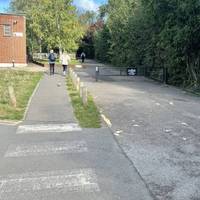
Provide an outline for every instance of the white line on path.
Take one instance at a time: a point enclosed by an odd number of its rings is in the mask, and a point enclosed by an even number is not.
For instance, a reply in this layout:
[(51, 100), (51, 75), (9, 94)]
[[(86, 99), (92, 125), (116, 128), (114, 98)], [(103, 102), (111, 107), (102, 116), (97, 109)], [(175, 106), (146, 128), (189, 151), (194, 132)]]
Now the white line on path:
[(101, 114), (101, 116), (105, 123), (110, 127), (112, 127), (112, 124), (110, 120), (103, 114)]
[(61, 171), (39, 172), (22, 174), (20, 175), (9, 175), (4, 179), (0, 178), (0, 199), (8, 199), (9, 196), (16, 197), (13, 199), (19, 199), (20, 195), (23, 195), (23, 198), (32, 193), (40, 191), (45, 192), (44, 190), (48, 190), (52, 193), (65, 192), (99, 192), (100, 190), (94, 170), (90, 169), (79, 169), (81, 170)]
[(88, 152), (87, 145), (85, 141), (75, 141), (71, 142), (50, 142), (31, 144), (14, 145), (10, 145), (4, 157), (19, 157), (47, 155), (55, 154), (74, 153), (79, 153)]
[(70, 123), (68, 124), (45, 124), (29, 125), (23, 125), (19, 126), (16, 133), (18, 134), (33, 133), (48, 133), (52, 132), (56, 133), (63, 132), (80, 131), (82, 130), (79, 126), (78, 124)]

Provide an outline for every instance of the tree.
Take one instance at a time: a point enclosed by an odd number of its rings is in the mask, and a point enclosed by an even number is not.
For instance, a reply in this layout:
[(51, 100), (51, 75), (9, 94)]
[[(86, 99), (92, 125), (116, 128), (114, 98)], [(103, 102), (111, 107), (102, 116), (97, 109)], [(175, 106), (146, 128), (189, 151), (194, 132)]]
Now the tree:
[(28, 44), (30, 48), (34, 50), (32, 46), (36, 43), (40, 46), (46, 46), (48, 49), (53, 48), (59, 48), (59, 52), (63, 49), (70, 51), (74, 51), (78, 47), (78, 43), (83, 34), (83, 29), (79, 22), (78, 16), (77, 16), (75, 7), (72, 4), (72, 0), (58, 0), (54, 1), (48, 0), (11, 0), (11, 9), (16, 12), (25, 12), (27, 19), (27, 26)]
[[(97, 34), (95, 49), (98, 52), (104, 52), (105, 46), (99, 41), (109, 42), (109, 51), (105, 51), (109, 56), (111, 62), (116, 65), (121, 66), (139, 65), (148, 66), (154, 68), (160, 68), (158, 67), (168, 68), (169, 78), (170, 76), (169, 83), (176, 85), (194, 86), (196, 88), (200, 87), (200, 7), (199, 0), (128, 0), (110, 0), (108, 1), (105, 25), (109, 31), (110, 36), (105, 40), (105, 33), (104, 35), (101, 29)], [(99, 56), (98, 53), (95, 55)]]
[(95, 57), (99, 60), (103, 62), (110, 62), (110, 57), (109, 53), (110, 49), (110, 33), (108, 28), (105, 24), (102, 29), (96, 32), (94, 41), (95, 51)]

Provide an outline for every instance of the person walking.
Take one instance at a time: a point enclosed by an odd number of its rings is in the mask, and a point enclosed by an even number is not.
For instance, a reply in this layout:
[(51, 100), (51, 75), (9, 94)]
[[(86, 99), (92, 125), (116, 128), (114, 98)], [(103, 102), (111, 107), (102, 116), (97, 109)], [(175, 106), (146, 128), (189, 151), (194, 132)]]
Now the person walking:
[(85, 57), (86, 59), (86, 55), (83, 51), (81, 54), (82, 63), (84, 63)]
[(55, 66), (56, 56), (53, 50), (50, 50), (50, 53), (48, 57), (50, 69), (50, 75), (54, 74), (55, 70)]
[(68, 56), (67, 52), (65, 52), (61, 55), (60, 60), (61, 61), (63, 68), (63, 74), (65, 77), (67, 69), (67, 68), (71, 59), (69, 55)]

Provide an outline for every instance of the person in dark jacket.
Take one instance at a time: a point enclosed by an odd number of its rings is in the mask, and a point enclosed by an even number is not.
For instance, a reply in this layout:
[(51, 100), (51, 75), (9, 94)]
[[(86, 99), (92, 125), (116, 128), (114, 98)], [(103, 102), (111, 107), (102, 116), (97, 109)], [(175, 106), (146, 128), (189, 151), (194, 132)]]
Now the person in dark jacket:
[(86, 56), (86, 55), (83, 51), (81, 54), (82, 63), (84, 63)]
[(50, 69), (50, 75), (54, 74), (55, 70), (55, 66), (56, 56), (53, 50), (50, 50), (49, 56), (48, 57)]

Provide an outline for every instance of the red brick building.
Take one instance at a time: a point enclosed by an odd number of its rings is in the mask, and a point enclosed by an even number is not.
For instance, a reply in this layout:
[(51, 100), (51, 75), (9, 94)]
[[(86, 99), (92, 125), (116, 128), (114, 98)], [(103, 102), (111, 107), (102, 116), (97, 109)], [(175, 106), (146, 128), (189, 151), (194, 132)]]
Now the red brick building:
[(25, 16), (19, 15), (14, 14), (0, 13), (0, 67), (7, 67), (15, 65), (13, 66), (25, 66), (27, 65), (26, 52), (26, 21)]

